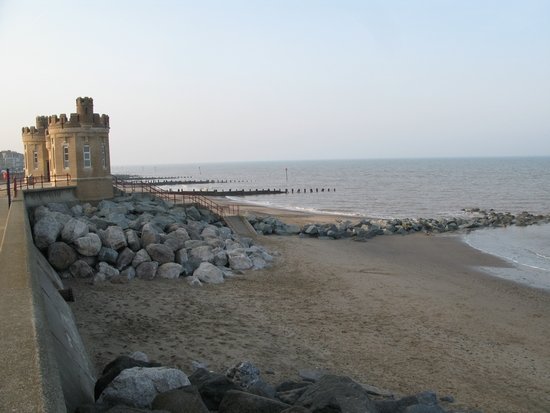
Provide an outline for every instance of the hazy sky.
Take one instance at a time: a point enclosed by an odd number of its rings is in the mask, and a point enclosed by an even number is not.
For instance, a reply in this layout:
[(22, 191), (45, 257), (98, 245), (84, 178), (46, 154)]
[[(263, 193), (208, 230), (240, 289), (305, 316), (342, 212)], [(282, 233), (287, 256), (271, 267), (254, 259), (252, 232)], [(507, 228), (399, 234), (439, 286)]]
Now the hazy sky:
[(232, 1), (140, 1), (134, 0), (56, 1), (0, 0), (0, 148), (22, 151), (21, 127), (33, 125), (35, 116), (74, 112), (76, 96), (93, 96), (96, 112), (111, 115), (111, 157), (113, 165), (179, 163), (216, 161), (471, 156), (550, 155), (550, 1), (455, 0), (424, 1), (268, 0)]

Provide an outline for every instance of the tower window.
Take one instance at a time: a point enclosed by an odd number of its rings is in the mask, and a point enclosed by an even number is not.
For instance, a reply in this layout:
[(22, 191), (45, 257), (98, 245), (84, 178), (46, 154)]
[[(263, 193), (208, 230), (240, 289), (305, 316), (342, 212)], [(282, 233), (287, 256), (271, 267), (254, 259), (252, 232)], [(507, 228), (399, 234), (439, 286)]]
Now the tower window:
[(38, 152), (39, 151), (35, 150), (33, 152), (33, 165), (34, 169), (38, 169)]
[(91, 159), (90, 146), (89, 144), (85, 144), (83, 147), (83, 151), (84, 165), (85, 168), (90, 168), (91, 166)]
[(69, 147), (66, 145), (64, 145), (63, 148), (63, 164), (64, 168), (69, 168)]

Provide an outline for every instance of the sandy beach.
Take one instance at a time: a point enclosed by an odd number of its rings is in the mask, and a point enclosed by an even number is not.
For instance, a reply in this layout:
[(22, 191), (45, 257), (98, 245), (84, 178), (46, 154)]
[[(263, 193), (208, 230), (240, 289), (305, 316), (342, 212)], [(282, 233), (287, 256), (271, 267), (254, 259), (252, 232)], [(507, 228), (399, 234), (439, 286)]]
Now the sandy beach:
[[(192, 360), (206, 362), (210, 369), (220, 371), (242, 360), (250, 360), (263, 371), (272, 370), (263, 377), (271, 383), (296, 376), (297, 370), (303, 368), (323, 368), (335, 373), (349, 375), (357, 381), (403, 393), (412, 393), (429, 389), (457, 398), (456, 406), (467, 406), (489, 412), (544, 412), (550, 410), (550, 294), (502, 280), (477, 271), (475, 266), (506, 266), (505, 262), (470, 248), (453, 235), (429, 236), (419, 234), (406, 236), (380, 236), (366, 242), (323, 240), (281, 236), (258, 237), (258, 242), (279, 255), (270, 269), (249, 272), (220, 284), (192, 288), (183, 280), (136, 280), (124, 285), (107, 283), (92, 286), (83, 280), (66, 281), (74, 290), (76, 301), (71, 306), (91, 358), (98, 371), (117, 355), (139, 350), (165, 365), (177, 366), (190, 374)], [(310, 215), (243, 205), (240, 211), (277, 215), (286, 223), (326, 222), (339, 217)]]

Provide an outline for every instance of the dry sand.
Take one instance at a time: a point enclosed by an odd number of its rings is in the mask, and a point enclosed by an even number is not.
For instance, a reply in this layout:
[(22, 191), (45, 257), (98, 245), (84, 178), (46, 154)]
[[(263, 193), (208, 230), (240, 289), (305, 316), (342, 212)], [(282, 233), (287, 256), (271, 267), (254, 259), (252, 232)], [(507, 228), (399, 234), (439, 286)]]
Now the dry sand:
[[(295, 378), (299, 368), (324, 368), (335, 373), (348, 375), (358, 381), (409, 394), (432, 388), (441, 395), (452, 394), (460, 405), (480, 408), (485, 412), (550, 412), (550, 294), (476, 272), (474, 266), (505, 266), (504, 262), (471, 249), (455, 236), (410, 235), (377, 237), (365, 243), (284, 237), (259, 237), (258, 242), (280, 255), (272, 269), (253, 271), (221, 284), (192, 288), (183, 280), (137, 280), (125, 285), (106, 284), (92, 286), (79, 279), (67, 283), (75, 289), (76, 302), (71, 304), (88, 351), (98, 371), (115, 356), (139, 350), (165, 365), (178, 366), (189, 374), (191, 360), (206, 361), (211, 369), (220, 371), (242, 360), (252, 360), (262, 371), (273, 370), (274, 374), (263, 376), (273, 384), (284, 378)], [(295, 215), (281, 217), (288, 222), (320, 222), (319, 216)], [(280, 211), (267, 211), (281, 216)]]

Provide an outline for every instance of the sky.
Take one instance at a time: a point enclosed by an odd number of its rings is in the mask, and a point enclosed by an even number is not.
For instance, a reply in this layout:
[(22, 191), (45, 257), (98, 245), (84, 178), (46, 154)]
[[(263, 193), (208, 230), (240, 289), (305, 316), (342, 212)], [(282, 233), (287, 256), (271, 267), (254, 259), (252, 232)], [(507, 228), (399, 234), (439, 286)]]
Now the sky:
[(76, 112), (75, 99), (80, 96), (94, 97), (94, 112), (109, 114), (111, 163), (117, 165), (279, 160), (550, 155), (550, 1), (463, 0), (403, 1), (302, 0), (148, 1), (130, 0), (62, 1), (0, 0), (0, 149), (22, 150), (21, 127), (34, 125), (35, 116)]

